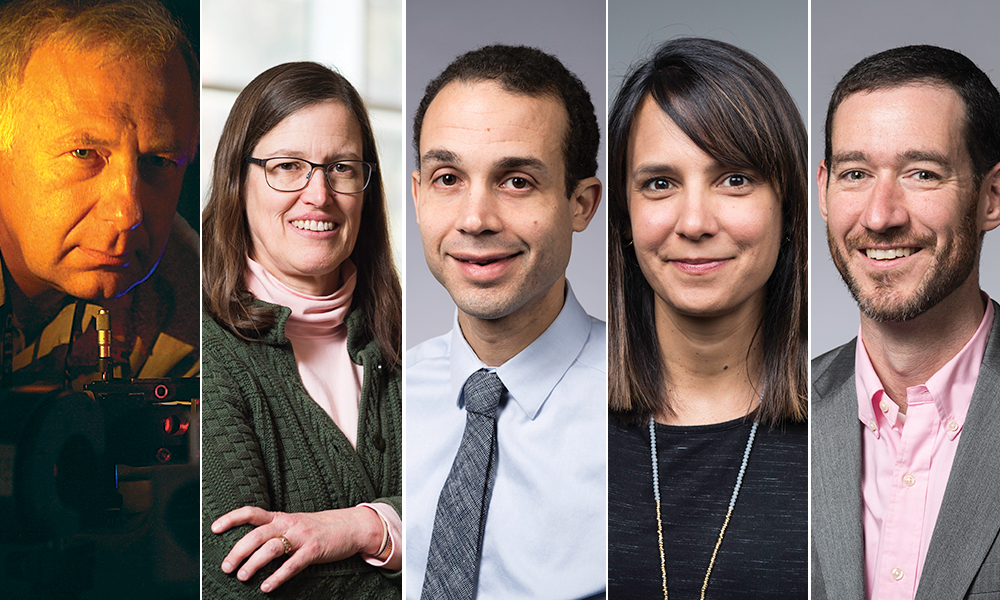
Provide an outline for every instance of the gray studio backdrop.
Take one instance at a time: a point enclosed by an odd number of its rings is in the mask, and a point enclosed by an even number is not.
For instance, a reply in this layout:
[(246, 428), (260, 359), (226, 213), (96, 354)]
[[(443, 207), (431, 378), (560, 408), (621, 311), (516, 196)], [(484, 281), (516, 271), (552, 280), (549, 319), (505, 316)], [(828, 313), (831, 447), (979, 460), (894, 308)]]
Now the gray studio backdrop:
[[(455, 308), (448, 294), (432, 276), (426, 265), (409, 189), (409, 173), (416, 169), (412, 148), (412, 119), (426, 84), (461, 53), (492, 43), (516, 44), (536, 46), (556, 56), (583, 81), (591, 95), (601, 128), (602, 142), (599, 154), (599, 179), (606, 182), (606, 122), (605, 0), (518, 0), (459, 2), (452, 0), (424, 0), (409, 3), (406, 12), (406, 85), (405, 107), (408, 145), (406, 149), (407, 180), (405, 262), (405, 344), (407, 348), (450, 330)], [(605, 200), (603, 194), (599, 210), (586, 231), (574, 235), (572, 257), (567, 274), (575, 293), (587, 312), (602, 319), (606, 318), (606, 219)]]
[(630, 65), (638, 59), (646, 58), (660, 42), (679, 37), (692, 36), (705, 37), (727, 42), (754, 54), (776, 74), (791, 94), (805, 121), (806, 117), (808, 74), (808, 4), (807, 0), (656, 0), (609, 0), (608, 23), (608, 74), (610, 99), (614, 97)]
[[(852, 339), (857, 333), (859, 318), (858, 310), (829, 257), (825, 235), (825, 225), (818, 212), (815, 172), (823, 153), (824, 120), (830, 94), (839, 79), (860, 59), (883, 50), (909, 44), (932, 44), (962, 52), (987, 73), (995, 84), (1000, 84), (1000, 43), (997, 39), (997, 25), (1000, 21), (1000, 3), (995, 0), (900, 0), (873, 2), (869, 0), (813, 1), (812, 14), (812, 63), (811, 166), (811, 285), (811, 356), (817, 356)], [(1000, 231), (995, 230), (986, 235), (980, 266), (980, 286), (994, 298), (1000, 298), (1000, 272), (995, 261), (1000, 257)]]

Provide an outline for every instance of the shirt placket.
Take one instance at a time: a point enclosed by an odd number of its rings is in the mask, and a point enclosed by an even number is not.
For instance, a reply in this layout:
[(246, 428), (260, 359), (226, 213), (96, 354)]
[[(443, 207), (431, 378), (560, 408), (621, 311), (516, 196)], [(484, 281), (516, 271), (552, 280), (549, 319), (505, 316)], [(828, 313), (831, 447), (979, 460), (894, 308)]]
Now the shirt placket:
[(930, 394), (922, 387), (908, 389), (908, 405), (892, 476), (891, 497), (884, 517), (880, 545), (882, 550), (876, 573), (873, 600), (910, 600), (914, 597), (919, 575), (921, 537), (932, 534), (924, 529), (928, 484), (935, 432), (938, 428), (940, 419)]

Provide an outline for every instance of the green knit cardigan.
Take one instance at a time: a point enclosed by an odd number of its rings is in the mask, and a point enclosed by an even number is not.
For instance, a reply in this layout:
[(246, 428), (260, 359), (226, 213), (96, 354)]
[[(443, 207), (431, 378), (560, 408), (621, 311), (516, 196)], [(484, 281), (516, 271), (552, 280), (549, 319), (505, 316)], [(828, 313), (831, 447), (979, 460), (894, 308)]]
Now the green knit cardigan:
[(365, 563), (358, 554), (336, 563), (311, 565), (269, 595), (259, 591), (260, 584), (282, 564), (283, 559), (273, 560), (246, 583), (222, 572), (221, 563), (235, 543), (253, 527), (241, 526), (219, 535), (210, 532), (211, 523), (226, 512), (247, 505), (283, 512), (311, 512), (355, 506), (364, 502), (387, 502), (401, 515), (401, 396), (399, 368), (390, 371), (371, 335), (365, 330), (361, 310), (353, 310), (346, 319), (350, 359), (363, 366), (363, 380), (359, 410), (359, 432), (356, 450), (326, 412), (310, 397), (301, 382), (291, 344), (283, 334), (290, 310), (285, 307), (261, 303), (274, 308), (277, 320), (259, 343), (239, 339), (208, 317), (203, 317), (202, 475), (203, 502), (202, 523), (203, 594), (206, 600), (283, 598), (303, 600), (341, 598), (374, 599), (401, 598), (401, 577)]

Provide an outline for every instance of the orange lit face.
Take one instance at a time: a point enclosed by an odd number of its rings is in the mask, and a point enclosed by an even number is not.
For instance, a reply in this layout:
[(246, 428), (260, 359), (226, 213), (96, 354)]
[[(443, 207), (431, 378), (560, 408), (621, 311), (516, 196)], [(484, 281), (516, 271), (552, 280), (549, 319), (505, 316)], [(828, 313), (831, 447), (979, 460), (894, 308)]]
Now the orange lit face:
[(15, 91), (11, 116), (15, 131), (10, 149), (0, 150), (0, 179), (6, 184), (0, 192), (0, 246), (4, 261), (21, 290), (31, 298), (51, 287), (81, 299), (118, 298), (150, 275), (160, 260), (171, 228), (186, 167), (193, 158), (197, 146), (198, 120), (191, 82), (183, 59), (176, 50), (161, 67), (150, 67), (108, 48), (73, 52), (60, 45), (50, 43), (38, 48), (28, 62), (21, 85)]

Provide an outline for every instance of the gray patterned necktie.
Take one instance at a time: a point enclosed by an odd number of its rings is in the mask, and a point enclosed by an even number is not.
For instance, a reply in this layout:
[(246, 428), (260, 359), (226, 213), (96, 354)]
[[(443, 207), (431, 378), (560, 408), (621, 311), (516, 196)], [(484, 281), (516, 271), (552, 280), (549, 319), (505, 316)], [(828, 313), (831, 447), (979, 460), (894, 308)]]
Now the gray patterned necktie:
[(504, 386), (495, 373), (481, 370), (472, 374), (465, 383), (464, 392), (467, 420), (461, 444), (438, 500), (421, 596), (421, 600), (472, 600), (476, 594), (483, 533), (496, 470), (497, 450), (496, 412)]

